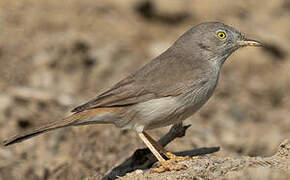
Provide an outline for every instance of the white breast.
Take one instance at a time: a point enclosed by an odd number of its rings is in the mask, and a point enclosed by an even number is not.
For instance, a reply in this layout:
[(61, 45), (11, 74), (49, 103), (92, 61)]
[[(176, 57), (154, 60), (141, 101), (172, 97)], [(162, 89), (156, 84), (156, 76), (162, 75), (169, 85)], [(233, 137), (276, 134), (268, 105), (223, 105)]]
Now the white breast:
[(154, 120), (158, 118), (163, 117), (169, 114), (177, 108), (178, 104), (178, 103), (174, 97), (165, 97), (163, 98), (155, 99), (147, 101), (143, 103), (141, 103), (136, 106), (136, 110), (141, 114), (146, 117), (149, 121)]
[(159, 127), (163, 127), (174, 123), (174, 121), (178, 120), (175, 118), (171, 118), (171, 116), (175, 114), (176, 110), (182, 105), (178, 102), (176, 97), (163, 97), (165, 98), (154, 99), (141, 103), (138, 104), (132, 109), (133, 119), (131, 119), (130, 123), (126, 124), (127, 125), (122, 128), (125, 129), (134, 129), (139, 132), (141, 132), (145, 129), (151, 129)]

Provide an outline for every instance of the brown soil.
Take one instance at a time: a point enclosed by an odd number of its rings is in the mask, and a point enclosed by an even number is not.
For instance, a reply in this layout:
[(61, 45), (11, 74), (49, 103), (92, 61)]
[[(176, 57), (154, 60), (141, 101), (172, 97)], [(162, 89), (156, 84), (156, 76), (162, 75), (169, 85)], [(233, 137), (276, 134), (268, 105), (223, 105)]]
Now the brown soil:
[(149, 170), (145, 171), (137, 170), (131, 173), (120, 179), (126, 180), (129, 179), (141, 180), (152, 179), (176, 179), (180, 180), (195, 179), (258, 179), (290, 179), (290, 141), (286, 140), (280, 144), (279, 148), (276, 154), (270, 157), (248, 157), (242, 156), (237, 158), (233, 158), (217, 156), (200, 156), (178, 164), (180, 165), (182, 164), (188, 167), (188, 169), (180, 171), (170, 172), (165, 172), (160, 174), (156, 173), (151, 173)]
[[(245, 48), (232, 55), (224, 65), (217, 90), (207, 104), (198, 113), (184, 122), (192, 125), (186, 136), (171, 143), (167, 148), (175, 152), (194, 148), (220, 146), (221, 150), (213, 155), (207, 155), (187, 162), (190, 168), (185, 171), (165, 173), (159, 176), (169, 179), (209, 179), (289, 179), (289, 155), (274, 161), (278, 165), (258, 166), (250, 166), (247, 162), (258, 157), (270, 157), (276, 153), (280, 143), (290, 138), (290, 95), (290, 53), (290, 4), (288, 0), (272, 1), (230, 1), (222, 0), (215, 2), (208, 0), (200, 1), (182, 0), (157, 0), (153, 1), (129, 0), (116, 1), (72, 0), (68, 1), (22, 0), (17, 1), (1, 0), (0, 6), (0, 141), (18, 132), (66, 116), (70, 109), (96, 95), (137, 69), (169, 47), (182, 33), (194, 25), (206, 21), (220, 21), (238, 28), (250, 38), (260, 40), (266, 44), (266, 48)], [(110, 125), (96, 125), (61, 129), (6, 148), (0, 147), (0, 179), (99, 179), (143, 145), (133, 131), (122, 131)], [(157, 179), (157, 175), (152, 175), (145, 171), (138, 170), (128, 175), (128, 178)], [(169, 128), (161, 128), (149, 132), (156, 138), (161, 137)], [(277, 168), (284, 165), (288, 168)]]

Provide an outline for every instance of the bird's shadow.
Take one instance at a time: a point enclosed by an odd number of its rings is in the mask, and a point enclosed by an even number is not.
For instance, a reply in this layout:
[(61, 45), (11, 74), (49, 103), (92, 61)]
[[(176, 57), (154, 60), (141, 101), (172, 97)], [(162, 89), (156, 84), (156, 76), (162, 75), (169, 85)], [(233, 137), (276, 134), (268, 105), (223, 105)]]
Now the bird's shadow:
[[(138, 149), (134, 152), (132, 156), (131, 156), (111, 170), (101, 179), (104, 180), (113, 180), (126, 175), (126, 173), (132, 172), (133, 171), (139, 169), (143, 170), (151, 168), (154, 163), (158, 161), (148, 148), (144, 148), (142, 149)], [(185, 134), (185, 132), (189, 126), (185, 126), (178, 124), (180, 125), (175, 125), (171, 128), (169, 132), (158, 141), (160, 145), (165, 146), (173, 140), (178, 137), (183, 137)], [(189, 150), (177, 152), (174, 152), (175, 155), (182, 156), (191, 156), (189, 157), (197, 156), (214, 153), (220, 150), (220, 147), (202, 147), (204, 148), (200, 148)]]

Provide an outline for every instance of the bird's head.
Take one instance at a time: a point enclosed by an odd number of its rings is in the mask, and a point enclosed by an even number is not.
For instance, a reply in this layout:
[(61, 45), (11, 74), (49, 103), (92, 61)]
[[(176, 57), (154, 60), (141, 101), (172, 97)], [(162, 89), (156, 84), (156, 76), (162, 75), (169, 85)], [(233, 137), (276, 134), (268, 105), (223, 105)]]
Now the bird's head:
[(189, 49), (194, 51), (196, 55), (203, 57), (208, 57), (205, 59), (210, 59), (220, 61), (223, 63), (226, 58), (232, 53), (236, 50), (242, 47), (249, 46), (262, 46), (262, 43), (254, 40), (247, 39), (244, 35), (234, 28), (219, 22), (208, 22), (197, 25), (184, 34), (177, 42), (177, 44), (189, 45), (193, 47), (184, 49)]

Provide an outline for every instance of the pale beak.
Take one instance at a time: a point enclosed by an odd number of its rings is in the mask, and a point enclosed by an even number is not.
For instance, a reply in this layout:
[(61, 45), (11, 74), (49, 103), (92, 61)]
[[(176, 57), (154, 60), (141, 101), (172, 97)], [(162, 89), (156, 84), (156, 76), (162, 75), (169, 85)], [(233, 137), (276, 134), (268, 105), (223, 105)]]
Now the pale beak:
[(245, 39), (243, 40), (239, 40), (237, 41), (237, 45), (242, 47), (247, 46), (263, 46), (263, 44), (255, 40)]

